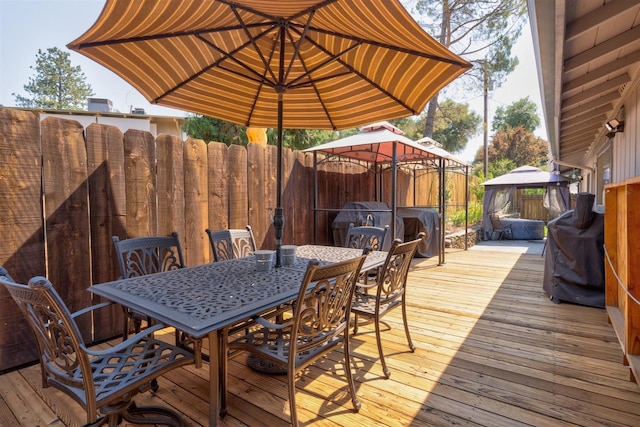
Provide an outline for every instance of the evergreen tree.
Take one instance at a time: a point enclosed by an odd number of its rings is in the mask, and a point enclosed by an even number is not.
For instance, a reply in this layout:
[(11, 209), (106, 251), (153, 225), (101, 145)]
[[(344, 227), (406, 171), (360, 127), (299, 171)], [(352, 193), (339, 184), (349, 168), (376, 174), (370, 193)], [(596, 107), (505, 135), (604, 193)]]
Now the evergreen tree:
[(481, 127), (482, 122), (482, 118), (474, 112), (469, 110), (469, 105), (465, 103), (458, 103), (452, 100), (446, 100), (438, 106), (440, 107), (436, 113), (434, 126), (433, 139), (441, 143), (444, 149), (452, 153), (457, 153), (461, 151), (466, 147), (468, 140), (478, 133)]
[(92, 88), (86, 81), (86, 77), (79, 66), (72, 66), (69, 53), (54, 47), (43, 51), (39, 49), (36, 58), (36, 65), (30, 67), (35, 73), (34, 77), (29, 77), (29, 83), (23, 86), (24, 90), (32, 96), (28, 97), (13, 93), (17, 106), (29, 108), (39, 108), (63, 110), (86, 110), (86, 98), (94, 95)]

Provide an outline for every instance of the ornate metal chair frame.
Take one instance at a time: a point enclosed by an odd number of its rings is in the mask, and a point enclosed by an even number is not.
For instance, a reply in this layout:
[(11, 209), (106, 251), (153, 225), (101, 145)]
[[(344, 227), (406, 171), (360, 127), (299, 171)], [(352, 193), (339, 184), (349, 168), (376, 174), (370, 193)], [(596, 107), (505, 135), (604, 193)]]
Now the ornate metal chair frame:
[[(174, 270), (186, 267), (178, 234), (175, 230), (170, 236), (156, 236), (132, 238), (121, 241), (116, 235), (112, 237), (121, 272), (121, 279)], [(125, 317), (123, 329), (123, 340), (127, 337), (130, 331), (129, 318), (134, 322), (134, 331), (139, 332), (141, 328), (141, 321), (145, 319), (148, 325), (153, 324), (154, 320), (129, 308), (123, 307), (125, 311)], [(186, 347), (191, 343), (196, 357), (196, 367), (202, 367), (202, 340), (195, 340), (176, 329), (176, 345)]]
[(358, 332), (358, 317), (364, 317), (374, 322), (379, 355), (385, 377), (390, 378), (390, 372), (385, 362), (381, 338), (381, 318), (396, 307), (401, 306), (406, 337), (411, 352), (415, 352), (415, 347), (412, 342), (408, 325), (406, 309), (406, 288), (408, 271), (419, 244), (425, 237), (425, 233), (420, 233), (417, 239), (404, 243), (399, 239), (395, 239), (389, 251), (383, 267), (379, 270), (374, 283), (359, 283), (355, 292), (353, 305), (351, 310), (355, 315), (353, 334)]
[(152, 338), (153, 332), (165, 326), (160, 324), (151, 327), (108, 349), (94, 350), (87, 348), (75, 320), (78, 316), (90, 313), (94, 310), (111, 305), (111, 303), (101, 303), (71, 314), (49, 281), (43, 277), (35, 277), (29, 281), (28, 286), (15, 283), (4, 269), (0, 267), (0, 283), (5, 286), (25, 316), (34, 333), (39, 351), (43, 389), (52, 386), (70, 396), (86, 410), (87, 426), (99, 426), (105, 424), (116, 427), (122, 418), (132, 423), (159, 424), (182, 426), (182, 421), (179, 415), (165, 408), (157, 407), (136, 407), (132, 397), (151, 388), (151, 381), (171, 370), (183, 365), (193, 363), (194, 357), (190, 352)]
[(389, 229), (388, 225), (384, 227), (366, 226), (356, 226), (352, 223), (350, 223), (346, 234), (344, 246), (347, 247), (359, 249), (363, 249), (368, 246), (374, 250), (383, 250), (386, 235)]
[(214, 231), (207, 229), (205, 230), (208, 235), (215, 262), (252, 255), (257, 249), (253, 233), (249, 225), (244, 229), (230, 229)]
[[(141, 276), (160, 272), (173, 270), (185, 267), (184, 260), (178, 234), (175, 230), (170, 236), (162, 236), (140, 237), (120, 240), (118, 236), (113, 236), (114, 247), (121, 273), (120, 279)], [(123, 339), (127, 337), (130, 331), (129, 319), (133, 320), (135, 332), (139, 332), (141, 327), (141, 321), (146, 320), (150, 325), (153, 320), (125, 307), (125, 320), (123, 328)]]
[[(262, 327), (250, 331), (229, 343), (229, 350), (245, 350), (287, 371), (291, 420), (293, 427), (298, 425), (295, 396), (295, 375), (318, 359), (343, 344), (344, 354), (344, 365), (354, 410), (358, 411), (361, 405), (356, 395), (351, 369), (349, 345), (350, 311), (357, 279), (366, 255), (351, 260), (320, 267), (318, 261), (310, 261), (297, 298), (293, 305), (292, 317), (283, 323), (274, 323), (262, 317), (255, 320)], [(222, 395), (224, 411), (226, 403), (226, 397)]]

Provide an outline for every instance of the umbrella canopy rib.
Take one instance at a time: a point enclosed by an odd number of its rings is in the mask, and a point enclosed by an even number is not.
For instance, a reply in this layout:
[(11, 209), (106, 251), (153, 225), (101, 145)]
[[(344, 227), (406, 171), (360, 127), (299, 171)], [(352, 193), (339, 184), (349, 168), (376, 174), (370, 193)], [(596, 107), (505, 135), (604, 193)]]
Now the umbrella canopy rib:
[[(251, 42), (248, 42), (244, 45), (240, 46), (232, 52), (226, 52), (199, 35), (195, 36), (206, 44), (223, 55), (220, 59), (204, 68), (195, 74), (186, 78), (186, 79), (154, 99), (153, 102), (159, 104), (162, 99), (214, 68), (218, 67), (231, 73), (233, 73), (244, 78), (251, 79), (258, 83), (262, 84), (270, 82), (265, 77), (260, 75), (253, 69), (248, 67), (243, 63), (237, 60), (233, 56), (235, 53), (245, 48)], [(220, 64), (227, 59), (231, 60), (246, 69), (250, 73), (258, 77), (253, 79), (248, 75), (237, 73), (236, 71), (222, 65)], [(271, 69), (265, 67), (265, 72)], [(275, 83), (270, 86), (275, 87)], [(271, 51), (274, 52), (275, 49)]]
[[(152, 102), (248, 126), (276, 128), (277, 118), (274, 110), (280, 94), (284, 94), (283, 127), (291, 129), (345, 129), (385, 119), (392, 119), (420, 113), (432, 95), (471, 66), (426, 34), (397, 1), (373, 2), (362, 0), (275, 2), (264, 0), (197, 0), (135, 1), (107, 0), (103, 12), (94, 26), (69, 46), (119, 74)], [(278, 68), (284, 63), (284, 73)]]

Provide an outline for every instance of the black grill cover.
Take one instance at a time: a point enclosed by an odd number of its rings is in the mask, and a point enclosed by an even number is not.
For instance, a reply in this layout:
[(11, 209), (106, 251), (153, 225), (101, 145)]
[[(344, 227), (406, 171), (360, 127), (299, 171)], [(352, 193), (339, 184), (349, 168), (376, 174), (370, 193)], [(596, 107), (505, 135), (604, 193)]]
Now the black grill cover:
[[(373, 225), (379, 227), (389, 226), (389, 230), (384, 243), (383, 250), (389, 249), (393, 240), (391, 233), (391, 219), (392, 215), (389, 206), (381, 202), (349, 202), (345, 204), (332, 223), (332, 227), (334, 242), (334, 246), (343, 246), (345, 237), (350, 223), (352, 223), (356, 226), (363, 225)], [(396, 236), (403, 239), (404, 235), (404, 226), (402, 218), (396, 217)]]
[[(585, 215), (583, 210), (569, 211), (548, 223), (548, 233), (545, 254), (545, 267), (543, 289), (554, 302), (566, 301), (583, 305), (604, 308), (605, 304), (604, 255), (604, 215), (597, 212), (591, 212), (591, 205), (589, 208), (590, 215)], [(585, 223), (584, 218), (590, 216), (590, 223)], [(577, 223), (582, 228), (576, 228)]]

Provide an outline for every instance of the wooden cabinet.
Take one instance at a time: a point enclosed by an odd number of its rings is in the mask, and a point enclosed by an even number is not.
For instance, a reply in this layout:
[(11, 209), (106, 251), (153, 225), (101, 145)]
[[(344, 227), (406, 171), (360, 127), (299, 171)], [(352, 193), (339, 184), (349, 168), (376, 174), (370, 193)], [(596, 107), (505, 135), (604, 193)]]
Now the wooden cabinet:
[(613, 326), (623, 351), (623, 363), (630, 365), (630, 379), (637, 382), (640, 377), (640, 176), (618, 183), (605, 186), (605, 257), (606, 307), (610, 322)]

